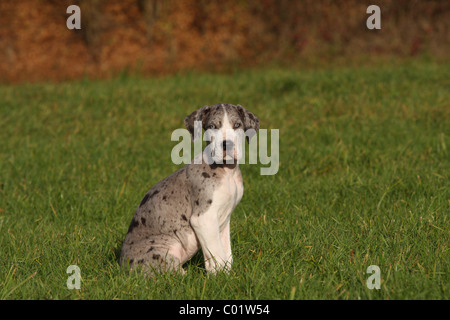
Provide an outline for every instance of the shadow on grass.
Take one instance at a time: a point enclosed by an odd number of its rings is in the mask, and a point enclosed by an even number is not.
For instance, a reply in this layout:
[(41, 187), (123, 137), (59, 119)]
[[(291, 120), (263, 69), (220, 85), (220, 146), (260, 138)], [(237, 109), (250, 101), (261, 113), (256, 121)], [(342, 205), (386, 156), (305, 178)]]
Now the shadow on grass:
[(203, 254), (201, 250), (198, 250), (192, 258), (183, 264), (183, 268), (187, 271), (193, 270), (192, 271), (196, 270), (198, 272), (206, 273), (206, 271), (204, 263)]

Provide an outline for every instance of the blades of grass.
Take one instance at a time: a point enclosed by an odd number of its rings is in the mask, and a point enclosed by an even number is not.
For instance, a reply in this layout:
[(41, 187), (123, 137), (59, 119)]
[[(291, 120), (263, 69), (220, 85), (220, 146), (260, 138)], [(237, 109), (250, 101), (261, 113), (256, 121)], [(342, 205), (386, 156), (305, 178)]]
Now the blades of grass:
[(23, 285), (25, 283), (34, 277), (37, 273), (38, 272), (35, 272), (29, 276), (24, 280), (18, 284), (18, 285), (13, 288), (6, 294), (1, 297), (0, 298), (0, 299), (5, 300), (17, 289)]

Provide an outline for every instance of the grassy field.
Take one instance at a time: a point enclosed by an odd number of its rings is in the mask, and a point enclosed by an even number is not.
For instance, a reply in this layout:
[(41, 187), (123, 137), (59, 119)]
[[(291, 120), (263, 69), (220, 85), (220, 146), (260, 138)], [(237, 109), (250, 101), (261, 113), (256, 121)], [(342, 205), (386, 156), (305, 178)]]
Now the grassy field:
[[(0, 298), (7, 299), (449, 299), (450, 189), (450, 64), (412, 62), (374, 67), (319, 69), (305, 71), (276, 69), (245, 71), (225, 75), (193, 74), (151, 79), (125, 76), (106, 81), (81, 81), (62, 84), (30, 84), (0, 87)], [(171, 163), (170, 153), (177, 143), (170, 140), (172, 131), (183, 126), (183, 118), (198, 107), (219, 102), (240, 103), (259, 117), (263, 129), (280, 129), (280, 169), (275, 176), (261, 176), (260, 165), (241, 165), (246, 193), (232, 216), (231, 233), (234, 261), (232, 273), (210, 276), (205, 272), (201, 252), (185, 265), (188, 275), (164, 275), (151, 279), (120, 269), (117, 262), (121, 246), (136, 207), (151, 186), (180, 167)], [(68, 265), (79, 265), (82, 278), (80, 291), (66, 288)], [(366, 268), (375, 264), (381, 269), (381, 290), (368, 290)]]

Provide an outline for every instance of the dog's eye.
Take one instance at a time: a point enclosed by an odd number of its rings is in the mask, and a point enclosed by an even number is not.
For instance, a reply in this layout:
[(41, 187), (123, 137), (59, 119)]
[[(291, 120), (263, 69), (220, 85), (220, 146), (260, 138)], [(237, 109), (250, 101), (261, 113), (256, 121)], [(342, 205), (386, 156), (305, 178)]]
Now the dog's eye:
[(238, 128), (242, 125), (240, 123), (235, 123), (234, 128)]
[(214, 124), (212, 124), (208, 126), (208, 129), (215, 129), (216, 128)]

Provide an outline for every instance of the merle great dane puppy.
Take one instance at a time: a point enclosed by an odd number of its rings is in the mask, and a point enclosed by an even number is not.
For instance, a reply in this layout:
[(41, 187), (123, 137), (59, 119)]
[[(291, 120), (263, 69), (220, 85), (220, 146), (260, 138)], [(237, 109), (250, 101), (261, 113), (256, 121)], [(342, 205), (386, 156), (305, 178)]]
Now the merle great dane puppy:
[[(252, 113), (241, 106), (222, 103), (211, 106), (204, 106), (186, 117), (184, 121), (186, 127), (194, 138), (195, 121), (201, 121), (202, 128), (211, 134), (210, 142), (201, 154), (197, 155), (194, 161), (175, 172), (152, 187), (145, 195), (135, 212), (122, 247), (119, 264), (128, 265), (133, 269), (141, 268), (147, 273), (172, 271), (185, 273), (181, 266), (201, 248), (203, 253), (207, 271), (214, 273), (221, 270), (229, 270), (232, 263), (232, 256), (230, 240), (230, 215), (243, 196), (243, 185), (241, 173), (238, 164), (238, 130), (251, 132), (247, 137), (247, 142), (259, 128), (259, 120)], [(207, 148), (213, 161), (198, 161), (200, 157), (204, 158)]]

